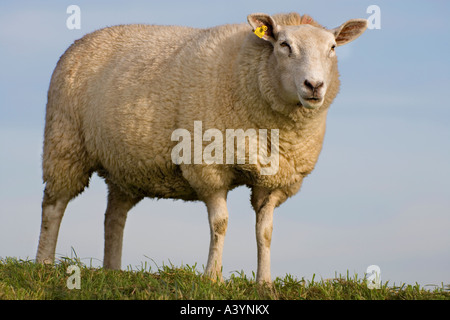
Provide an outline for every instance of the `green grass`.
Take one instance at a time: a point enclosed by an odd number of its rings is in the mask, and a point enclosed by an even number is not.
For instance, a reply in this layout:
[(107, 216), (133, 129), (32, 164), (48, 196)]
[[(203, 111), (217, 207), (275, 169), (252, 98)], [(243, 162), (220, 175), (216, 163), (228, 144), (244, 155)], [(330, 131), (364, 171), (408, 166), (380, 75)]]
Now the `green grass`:
[[(21, 260), (13, 258), (0, 259), (0, 299), (7, 300), (17, 299), (22, 300), (131, 300), (273, 300), (427, 300), (450, 300), (449, 288), (442, 286), (431, 291), (417, 285), (408, 285), (404, 284), (399, 287), (390, 287), (387, 283), (383, 283), (380, 289), (368, 289), (365, 279), (359, 279), (356, 275), (352, 278), (347, 275), (328, 280), (312, 281), (299, 280), (290, 275), (275, 279), (272, 286), (262, 286), (255, 283), (254, 275), (248, 277), (244, 274), (235, 273), (223, 283), (214, 282), (206, 278), (193, 266), (161, 266), (155, 272), (145, 266), (137, 270), (115, 271), (89, 267), (81, 263), (79, 259), (62, 258), (53, 266), (37, 264), (30, 260)], [(80, 269), (81, 289), (67, 289), (67, 279), (71, 276), (66, 271), (70, 265), (77, 265)]]

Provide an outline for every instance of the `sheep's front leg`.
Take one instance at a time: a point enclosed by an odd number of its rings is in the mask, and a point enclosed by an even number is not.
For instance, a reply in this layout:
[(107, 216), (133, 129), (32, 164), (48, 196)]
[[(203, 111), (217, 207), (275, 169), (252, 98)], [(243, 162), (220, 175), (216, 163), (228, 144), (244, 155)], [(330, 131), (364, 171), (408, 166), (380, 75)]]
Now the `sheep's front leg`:
[(222, 260), (224, 241), (228, 223), (228, 212), (226, 202), (226, 191), (220, 191), (206, 197), (204, 201), (207, 207), (210, 230), (210, 244), (207, 264), (205, 272), (211, 279), (216, 280), (223, 281), (222, 272)]
[(257, 269), (257, 274), (256, 279), (258, 283), (271, 283), (270, 249), (272, 237), (273, 223), (273, 209), (286, 200), (287, 196), (286, 192), (278, 189), (276, 190), (269, 190), (264, 188), (254, 187), (252, 190), (251, 202), (256, 214), (256, 226), (257, 256), (258, 260)]
[(273, 224), (273, 213), (274, 207), (270, 205), (266, 205), (256, 212), (256, 226), (257, 256), (258, 260), (257, 269), (257, 274), (256, 279), (259, 284), (264, 282), (271, 283), (270, 249), (272, 236)]

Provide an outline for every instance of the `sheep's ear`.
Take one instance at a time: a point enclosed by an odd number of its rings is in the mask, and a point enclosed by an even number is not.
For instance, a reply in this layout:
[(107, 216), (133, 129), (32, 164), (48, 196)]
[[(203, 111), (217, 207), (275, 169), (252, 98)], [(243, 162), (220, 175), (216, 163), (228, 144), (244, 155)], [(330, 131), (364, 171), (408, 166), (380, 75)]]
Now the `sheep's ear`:
[(272, 43), (276, 42), (278, 31), (278, 26), (274, 20), (271, 16), (263, 13), (256, 13), (248, 15), (247, 19), (249, 23), (252, 26), (254, 34), (261, 38)]
[(367, 29), (368, 23), (366, 19), (351, 19), (340, 26), (329, 31), (335, 35), (337, 46), (343, 45), (352, 41), (359, 37), (363, 32)]

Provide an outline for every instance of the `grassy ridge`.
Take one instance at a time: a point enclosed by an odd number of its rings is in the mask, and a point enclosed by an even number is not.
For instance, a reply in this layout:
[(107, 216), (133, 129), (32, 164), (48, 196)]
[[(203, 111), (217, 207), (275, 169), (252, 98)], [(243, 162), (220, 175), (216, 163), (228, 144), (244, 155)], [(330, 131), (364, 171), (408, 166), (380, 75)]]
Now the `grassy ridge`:
[[(272, 286), (262, 286), (255, 284), (254, 277), (249, 278), (243, 274), (234, 274), (223, 283), (214, 282), (206, 278), (193, 266), (184, 266), (180, 267), (168, 266), (161, 267), (155, 272), (145, 270), (117, 271), (105, 270), (101, 268), (89, 268), (76, 259), (63, 258), (54, 266), (48, 266), (37, 264), (32, 261), (12, 258), (0, 259), (0, 299), (39, 300), (130, 300), (191, 300), (293, 300), (316, 299), (351, 300), (409, 300), (413, 299), (428, 300), (450, 300), (450, 292), (445, 288), (438, 288), (433, 291), (426, 290), (418, 285), (403, 285), (399, 287), (393, 288), (384, 283), (380, 289), (369, 289), (364, 279), (341, 277), (329, 280), (313, 281), (299, 280), (289, 275), (275, 279)], [(80, 269), (81, 289), (68, 289), (67, 280), (72, 275), (67, 273), (67, 268), (72, 265), (77, 265)]]

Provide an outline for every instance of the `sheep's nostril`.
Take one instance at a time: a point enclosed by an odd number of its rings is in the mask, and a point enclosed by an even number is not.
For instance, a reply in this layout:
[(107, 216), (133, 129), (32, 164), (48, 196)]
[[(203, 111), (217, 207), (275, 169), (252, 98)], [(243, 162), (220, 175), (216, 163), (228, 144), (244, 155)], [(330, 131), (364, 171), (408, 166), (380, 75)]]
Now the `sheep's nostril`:
[(305, 80), (304, 83), (305, 86), (309, 89), (313, 91), (323, 86), (324, 83), (321, 81), (313, 81)]
[(312, 90), (314, 89), (313, 85), (307, 80), (305, 80), (304, 83), (304, 85), (308, 88)]

